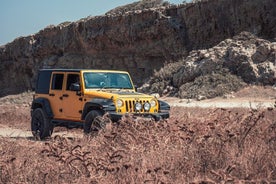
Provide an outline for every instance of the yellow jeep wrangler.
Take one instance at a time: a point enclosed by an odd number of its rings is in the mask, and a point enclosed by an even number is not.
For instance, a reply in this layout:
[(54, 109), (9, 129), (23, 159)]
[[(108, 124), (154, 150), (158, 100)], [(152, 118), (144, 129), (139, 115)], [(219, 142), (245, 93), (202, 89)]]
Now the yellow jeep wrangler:
[(118, 121), (124, 114), (131, 114), (146, 117), (151, 117), (157, 120), (169, 118), (169, 114), (170, 106), (165, 102), (159, 100), (152, 96), (136, 92), (132, 81), (129, 74), (124, 71), (98, 70), (66, 69), (43, 69), (38, 71), (38, 77), (34, 97), (31, 108), (31, 128), (33, 135), (42, 139), (51, 136), (55, 125), (64, 124), (77, 123), (82, 124), (85, 133), (88, 133), (92, 130), (99, 128), (96, 119), (107, 113), (109, 118), (113, 121)]

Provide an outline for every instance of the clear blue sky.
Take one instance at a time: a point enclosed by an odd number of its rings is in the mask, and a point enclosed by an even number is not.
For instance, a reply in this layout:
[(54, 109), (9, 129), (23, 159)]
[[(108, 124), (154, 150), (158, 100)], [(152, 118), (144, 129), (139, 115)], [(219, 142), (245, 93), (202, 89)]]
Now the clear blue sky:
[[(49, 25), (57, 25), (63, 22), (68, 21), (73, 22), (85, 17), (92, 16), (101, 15), (110, 10), (116, 7), (135, 2), (140, 0), (74, 0), (0, 0), (0, 45), (3, 45), (9, 42), (11, 42), (16, 38), (22, 36), (27, 36), (38, 32)], [(166, 0), (174, 4), (179, 4), (183, 2), (183, 0)]]

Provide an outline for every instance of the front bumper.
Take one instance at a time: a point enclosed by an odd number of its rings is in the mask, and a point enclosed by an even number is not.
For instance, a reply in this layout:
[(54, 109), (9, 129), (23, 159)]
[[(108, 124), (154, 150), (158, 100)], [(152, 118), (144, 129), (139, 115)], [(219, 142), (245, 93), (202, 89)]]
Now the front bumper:
[[(154, 118), (155, 121), (158, 121), (162, 119), (166, 119), (169, 118), (169, 112), (162, 112), (158, 113), (130, 113), (131, 115), (139, 117), (152, 118)], [(115, 121), (119, 121), (124, 115), (128, 115), (126, 114), (119, 114), (115, 112), (108, 112), (109, 116), (111, 120), (117, 122)]]

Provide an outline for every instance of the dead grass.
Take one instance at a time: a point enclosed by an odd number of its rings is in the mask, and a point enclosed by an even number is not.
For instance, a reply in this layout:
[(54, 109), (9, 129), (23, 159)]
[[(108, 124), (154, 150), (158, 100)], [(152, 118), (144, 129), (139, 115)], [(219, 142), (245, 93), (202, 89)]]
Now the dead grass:
[(87, 136), (81, 139), (70, 139), (58, 136), (44, 142), (33, 141), (25, 139), (14, 140), (16, 139), (1, 138), (0, 145), (0, 183), (120, 183), (239, 183), (271, 183), (276, 182), (276, 174), (275, 170), (276, 164), (276, 110), (216, 109), (207, 110), (198, 108), (192, 109), (172, 107), (172, 117), (167, 121), (155, 122), (150, 120), (136, 119), (127, 116), (119, 123), (108, 124), (105, 130), (100, 131), (97, 135)]

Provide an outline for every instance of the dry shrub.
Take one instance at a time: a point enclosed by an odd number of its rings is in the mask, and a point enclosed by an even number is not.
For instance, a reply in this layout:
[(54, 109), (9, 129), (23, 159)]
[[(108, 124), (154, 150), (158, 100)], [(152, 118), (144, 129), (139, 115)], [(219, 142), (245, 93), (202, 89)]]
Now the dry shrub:
[(189, 82), (184, 84), (179, 88), (179, 92), (178, 93), (180, 98), (198, 98), (202, 96), (209, 99), (210, 98), (214, 98), (218, 96), (222, 96), (231, 92), (236, 91), (237, 91), (242, 88), (246, 85), (242, 80), (235, 75), (230, 74), (230, 73), (226, 71), (223, 73), (221, 72), (209, 74), (197, 77), (193, 82)]
[(216, 109), (208, 110), (199, 108), (195, 109), (178, 108), (172, 107), (172, 118), (158, 122), (129, 116), (125, 117), (119, 123), (110, 123), (96, 135), (92, 134), (81, 139), (73, 139), (57, 136), (46, 142), (39, 142), (27, 140), (16, 140), (1, 138), (0, 147), (0, 183), (26, 183), (30, 182), (37, 183), (166, 183), (234, 183), (240, 182), (271, 183), (276, 181), (276, 154), (276, 110)]

